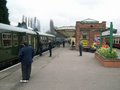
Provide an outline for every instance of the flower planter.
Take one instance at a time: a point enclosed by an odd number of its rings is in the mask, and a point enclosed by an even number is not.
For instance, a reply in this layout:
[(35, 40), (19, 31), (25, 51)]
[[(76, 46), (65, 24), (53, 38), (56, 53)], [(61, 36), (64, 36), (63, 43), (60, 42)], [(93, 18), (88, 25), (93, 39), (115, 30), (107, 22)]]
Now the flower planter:
[(120, 59), (108, 59), (100, 55), (99, 53), (95, 52), (95, 56), (96, 60), (98, 60), (103, 66), (108, 67), (113, 67), (118, 68), (119, 67), (120, 69)]

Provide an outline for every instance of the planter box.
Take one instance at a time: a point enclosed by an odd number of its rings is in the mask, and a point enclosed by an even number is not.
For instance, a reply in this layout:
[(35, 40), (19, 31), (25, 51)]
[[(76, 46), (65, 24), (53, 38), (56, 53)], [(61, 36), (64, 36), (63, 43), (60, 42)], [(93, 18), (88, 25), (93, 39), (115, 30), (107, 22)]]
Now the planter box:
[(120, 59), (108, 59), (102, 56), (96, 52), (95, 51), (95, 56), (96, 60), (98, 60), (103, 66), (108, 67), (117, 67), (115, 68), (119, 67), (120, 69)]

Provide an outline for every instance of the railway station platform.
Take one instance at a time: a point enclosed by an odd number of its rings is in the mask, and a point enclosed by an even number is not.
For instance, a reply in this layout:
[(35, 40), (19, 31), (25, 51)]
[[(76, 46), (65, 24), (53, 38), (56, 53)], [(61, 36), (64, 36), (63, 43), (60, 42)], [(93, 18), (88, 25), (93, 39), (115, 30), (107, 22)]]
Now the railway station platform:
[(102, 66), (94, 57), (94, 53), (87, 52), (83, 52), (83, 56), (79, 56), (79, 52), (75, 50), (71, 50), (68, 45), (64, 48), (62, 47), (58, 48), (54, 48), (52, 52), (53, 52), (53, 56), (51, 57), (49, 57), (49, 52), (47, 52), (43, 53), (43, 56), (36, 56), (34, 57), (34, 61), (32, 65), (32, 70), (31, 77), (28, 83), (21, 83), (19, 82), (21, 78), (21, 69), (20, 64), (15, 65), (8, 69), (1, 71), (0, 72), (0, 90), (120, 90), (120, 68), (107, 68)]

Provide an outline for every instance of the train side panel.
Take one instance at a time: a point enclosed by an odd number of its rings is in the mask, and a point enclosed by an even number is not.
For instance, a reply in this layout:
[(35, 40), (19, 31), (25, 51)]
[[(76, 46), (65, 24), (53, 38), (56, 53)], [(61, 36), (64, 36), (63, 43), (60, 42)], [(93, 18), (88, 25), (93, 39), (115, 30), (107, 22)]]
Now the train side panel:
[(120, 37), (115, 37), (113, 40), (113, 47), (116, 48), (120, 48)]
[(39, 42), (41, 41), (43, 44), (43, 52), (47, 50), (48, 50), (48, 40), (51, 40), (53, 43), (55, 39), (55, 36), (50, 34), (47, 34), (43, 33), (45, 34), (38, 32), (40, 33), (37, 33), (34, 31), (26, 29), (16, 27), (9, 25), (1, 24), (0, 22), (0, 70), (2, 66), (3, 67), (9, 64), (12, 65), (14, 63), (20, 62), (19, 61), (19, 56), (18, 58), (19, 51), (22, 47), (24, 42), (28, 42), (28, 44), (32, 46), (34, 48), (35, 52), (35, 54), (39, 54)]
[(27, 42), (31, 45), (32, 45), (36, 52), (37, 48), (37, 44), (36, 46), (37, 41), (36, 37), (36, 33), (32, 31), (29, 31), (29, 30), (16, 27), (10, 26), (11, 25), (0, 24), (0, 68), (9, 65), (13, 65), (11, 64), (19, 62), (18, 58), (19, 51), (23, 43), (23, 42)]
[(14, 32), (1, 32), (0, 35), (1, 39), (1, 43), (0, 47), (1, 45), (0, 50), (0, 62), (4, 61), (5, 60), (10, 60), (14, 58), (14, 59), (18, 57), (18, 49), (19, 51), (18, 47), (18, 43), (19, 39), (18, 41), (19, 34)]
[(54, 45), (55, 40), (55, 36), (50, 34), (43, 33), (39, 32), (37, 32), (38, 34), (37, 33), (38, 37), (38, 50), (37, 50), (39, 54), (40, 49), (39, 46), (40, 48), (39, 44), (41, 41), (42, 45), (42, 52), (44, 52), (48, 50), (48, 42), (50, 39), (53, 43), (53, 47), (55, 47), (55, 43)]

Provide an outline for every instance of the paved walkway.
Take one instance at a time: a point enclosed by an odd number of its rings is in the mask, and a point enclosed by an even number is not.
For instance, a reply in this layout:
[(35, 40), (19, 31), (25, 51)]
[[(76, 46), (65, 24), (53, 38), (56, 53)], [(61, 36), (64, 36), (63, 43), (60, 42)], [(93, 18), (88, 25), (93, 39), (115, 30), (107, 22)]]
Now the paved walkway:
[(17, 68), (14, 72), (11, 73), (7, 76), (0, 80), (0, 90), (120, 90), (120, 68), (108, 68), (101, 66), (99, 62), (94, 58), (94, 53), (84, 52), (83, 51), (83, 56), (79, 56), (79, 55), (78, 51), (74, 50), (70, 50), (68, 47), (64, 48), (60, 47), (62, 48), (57, 48), (53, 50), (53, 57), (47, 57), (49, 56), (48, 54), (50, 53), (46, 53), (41, 57), (35, 57), (35, 58), (32, 69), (32, 73), (30, 81), (27, 83), (20, 83), (19, 81), (21, 78), (21, 70)]

